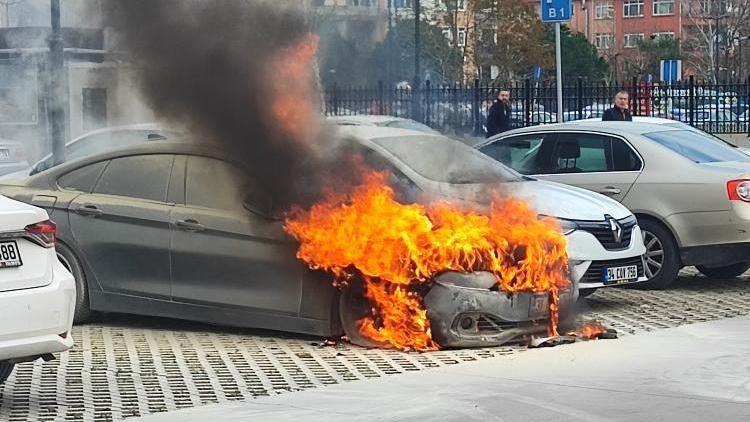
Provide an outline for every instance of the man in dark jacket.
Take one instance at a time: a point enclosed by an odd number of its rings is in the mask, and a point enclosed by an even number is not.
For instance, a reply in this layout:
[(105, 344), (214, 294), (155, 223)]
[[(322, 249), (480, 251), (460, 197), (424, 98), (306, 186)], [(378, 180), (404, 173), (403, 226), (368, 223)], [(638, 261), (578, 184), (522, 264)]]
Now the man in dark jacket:
[(500, 133), (510, 130), (511, 110), (509, 98), (510, 98), (510, 92), (506, 90), (502, 90), (498, 95), (497, 100), (490, 108), (487, 120), (487, 136), (488, 138)]
[(629, 110), (629, 95), (627, 91), (621, 91), (616, 94), (614, 101), (614, 107), (606, 110), (602, 116), (602, 121), (632, 121), (632, 116)]

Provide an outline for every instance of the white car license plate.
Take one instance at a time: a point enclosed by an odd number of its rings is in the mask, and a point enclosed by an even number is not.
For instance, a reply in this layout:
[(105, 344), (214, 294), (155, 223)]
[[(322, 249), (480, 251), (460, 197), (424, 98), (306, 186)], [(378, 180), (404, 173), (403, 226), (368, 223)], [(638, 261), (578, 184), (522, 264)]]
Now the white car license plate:
[(14, 241), (10, 241), (6, 242), (0, 242), (0, 268), (5, 268), (18, 267), (22, 266), (22, 262), (20, 254), (17, 243)]
[(604, 268), (603, 275), (604, 280), (602, 281), (606, 284), (621, 284), (638, 280), (638, 269), (637, 265), (632, 265), (630, 266), (612, 267)]

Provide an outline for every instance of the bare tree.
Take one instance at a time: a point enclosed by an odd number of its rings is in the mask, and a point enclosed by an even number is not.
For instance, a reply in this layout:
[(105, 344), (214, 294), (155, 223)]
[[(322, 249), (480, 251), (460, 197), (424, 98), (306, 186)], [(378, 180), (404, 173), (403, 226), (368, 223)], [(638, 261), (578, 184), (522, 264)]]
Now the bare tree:
[(10, 7), (16, 5), (25, 1), (26, 0), (0, 0), (0, 5), (3, 6), (4, 10), (3, 9), (4, 15), (4, 27), (9, 27), (9, 17)]
[[(720, 80), (724, 69), (724, 76), (730, 76), (727, 69), (729, 53), (734, 45), (744, 36), (750, 35), (750, 0), (682, 0), (682, 12), (686, 20), (686, 32), (683, 38), (689, 64), (696, 70), (698, 75), (716, 82)], [(722, 69), (721, 63), (722, 59), (725, 63)]]

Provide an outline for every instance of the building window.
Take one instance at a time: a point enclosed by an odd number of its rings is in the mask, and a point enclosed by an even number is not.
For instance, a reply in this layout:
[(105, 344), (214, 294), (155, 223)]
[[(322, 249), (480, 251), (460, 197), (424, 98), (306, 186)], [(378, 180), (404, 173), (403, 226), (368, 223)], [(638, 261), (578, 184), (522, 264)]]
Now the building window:
[(444, 10), (465, 10), (465, 0), (440, 0), (440, 4)]
[(413, 9), (413, 0), (395, 0), (394, 5), (395, 3), (395, 8), (400, 9), (404, 8)]
[(596, 3), (595, 10), (595, 19), (612, 19), (614, 14), (614, 8), (612, 2), (600, 2)]
[(670, 31), (668, 32), (656, 32), (652, 33), (652, 36), (654, 40), (667, 39), (674, 39), (675, 33)]
[[(466, 42), (466, 28), (458, 28), (457, 31), (458, 41), (457, 46), (461, 47), (465, 46)], [(443, 28), (442, 33), (447, 40), (452, 47), (453, 45), (453, 30), (450, 28)]]
[(624, 35), (624, 48), (634, 48), (638, 47), (639, 43), (644, 40), (644, 33), (630, 33)]
[(675, 0), (654, 0), (653, 5), (653, 15), (657, 16), (662, 15), (673, 15), (675, 12)]
[(82, 127), (84, 131), (89, 131), (101, 128), (107, 126), (107, 90), (104, 88), (82, 88)]
[(599, 49), (608, 49), (612, 48), (614, 39), (613, 34), (609, 33), (596, 33), (594, 40), (594, 45)]
[(640, 17), (644, 15), (644, 0), (624, 0), (623, 9), (623, 17)]

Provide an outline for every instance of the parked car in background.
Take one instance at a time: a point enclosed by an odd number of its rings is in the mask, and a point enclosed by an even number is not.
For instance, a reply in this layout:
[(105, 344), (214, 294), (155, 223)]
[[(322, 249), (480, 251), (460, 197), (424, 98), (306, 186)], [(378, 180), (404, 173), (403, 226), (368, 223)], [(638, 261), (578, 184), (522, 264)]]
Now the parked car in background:
[(668, 286), (683, 266), (695, 265), (705, 275), (719, 278), (736, 277), (750, 269), (750, 157), (721, 141), (694, 130), (634, 122), (599, 122), (597, 123), (569, 123), (516, 130), (492, 138), (476, 146), (480, 151), (526, 175), (581, 187), (607, 195), (617, 200), (634, 212), (643, 231), (647, 252), (647, 287), (660, 288)]
[(339, 126), (370, 126), (385, 127), (405, 129), (434, 134), (439, 134), (439, 132), (422, 123), (409, 119), (384, 115), (357, 115), (353, 116), (336, 116), (328, 117), (327, 121)]
[[(336, 289), (318, 273), (309, 270), (295, 258), (297, 244), (284, 232), (280, 214), (267, 199), (253, 194), (252, 183), (240, 158), (188, 143), (164, 142), (148, 143), (91, 156), (46, 170), (13, 185), (0, 185), (0, 192), (48, 208), (58, 221), (61, 258), (69, 264), (80, 289), (75, 318), (82, 322), (92, 310), (173, 317), (212, 323), (292, 331), (324, 336), (341, 335), (341, 321), (347, 334), (356, 335), (351, 313), (356, 311), (351, 295), (338, 296)], [(561, 307), (565, 316), (577, 296), (577, 281), (584, 280), (590, 288), (645, 280), (642, 254), (646, 251), (634, 216), (616, 201), (578, 188), (528, 179), (461, 143), (439, 135), (416, 131), (363, 125), (349, 125), (341, 128), (371, 166), (390, 171), (394, 187), (407, 194), (430, 194), (464, 201), (483, 186), (500, 184), (530, 200), (540, 214), (560, 218), (568, 240), (573, 286), (563, 296)], [(441, 305), (430, 309), (434, 337), (444, 346), (489, 345), (507, 341), (510, 334), (500, 322), (529, 323), (546, 319), (548, 295), (520, 294), (511, 296), (491, 289), (485, 274), (457, 277), (443, 276), (431, 297), (437, 302), (446, 295), (483, 295), (482, 301), (457, 301), (453, 307)], [(597, 240), (597, 231), (611, 233), (616, 227), (620, 237), (606, 240), (607, 248)], [(454, 330), (460, 318), (470, 318), (475, 324)], [(479, 324), (478, 318), (488, 318), (491, 323)], [(334, 314), (339, 299), (341, 314)]]
[[(145, 123), (124, 126), (104, 128), (84, 134), (67, 143), (65, 147), (65, 155), (66, 161), (70, 161), (122, 147), (133, 145), (148, 141), (175, 139), (181, 136), (178, 131), (165, 128), (161, 125), (154, 123)], [(29, 175), (33, 175), (50, 168), (54, 165), (52, 154), (48, 154), (32, 166)]]
[[(633, 116), (633, 122), (663, 125), (669, 127), (693, 131), (703, 135), (708, 138), (707, 141), (718, 141), (726, 143), (727, 145), (740, 151), (750, 156), (750, 148), (738, 146), (717, 136), (694, 127), (686, 123), (675, 120), (663, 118), (643, 116)], [(577, 123), (584, 124), (591, 124), (596, 125), (601, 122), (601, 119), (587, 119), (577, 121)]]
[(3, 139), (0, 139), (0, 176), (16, 172), (29, 167), (26, 150), (21, 143)]
[(76, 299), (76, 290), (73, 277), (58, 258), (55, 249), (56, 228), (44, 210), (0, 196), (0, 383), (4, 382), (12, 372), (16, 363), (36, 360), (41, 357), (48, 361), (53, 358), (52, 354), (69, 349), (73, 344), (71, 330)]

